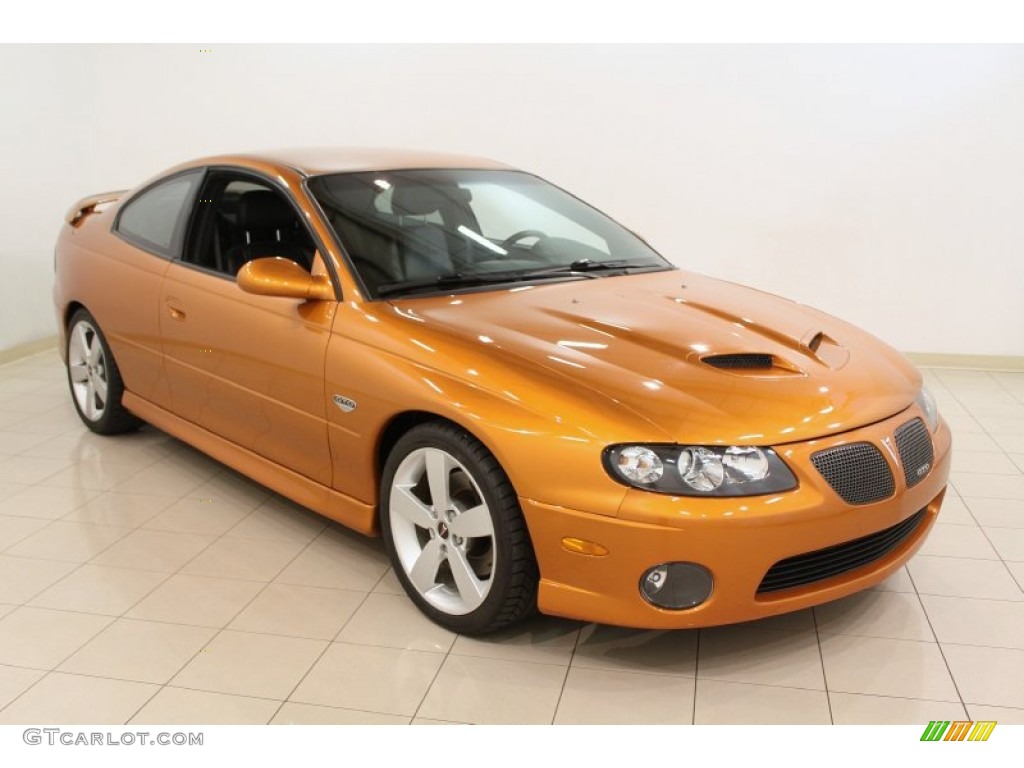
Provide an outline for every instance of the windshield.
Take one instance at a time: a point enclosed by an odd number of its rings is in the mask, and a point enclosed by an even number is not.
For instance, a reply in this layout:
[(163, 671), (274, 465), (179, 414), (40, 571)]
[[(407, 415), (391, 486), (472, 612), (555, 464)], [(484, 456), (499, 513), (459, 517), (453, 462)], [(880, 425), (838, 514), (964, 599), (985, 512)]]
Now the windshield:
[(315, 177), (308, 182), (309, 189), (322, 207), (365, 286), (374, 297), (463, 288), (495, 287), (511, 282), (592, 278), (674, 268), (633, 233), (568, 193), (532, 175), (517, 171), (448, 169), (352, 173)]

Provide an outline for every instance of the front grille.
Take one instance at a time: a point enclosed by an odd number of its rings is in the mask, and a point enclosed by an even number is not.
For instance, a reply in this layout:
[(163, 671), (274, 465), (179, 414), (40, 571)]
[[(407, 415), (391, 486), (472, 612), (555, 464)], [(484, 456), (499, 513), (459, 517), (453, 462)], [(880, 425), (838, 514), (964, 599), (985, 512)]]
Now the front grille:
[(894, 492), (894, 480), (888, 464), (878, 449), (869, 443), (854, 443), (817, 452), (811, 455), (812, 463), (841, 498), (849, 504), (867, 504), (890, 497)]
[(773, 358), (771, 354), (755, 353), (737, 353), (709, 356), (702, 359), (704, 363), (722, 369), (769, 369), (773, 367)]
[(880, 559), (895, 549), (916, 530), (926, 514), (926, 509), (922, 509), (907, 519), (887, 529), (847, 542), (805, 554), (788, 558), (777, 563), (768, 571), (757, 590), (758, 594), (780, 591), (824, 580), (855, 569)]
[(916, 418), (899, 427), (895, 432), (895, 438), (900, 458), (904, 471), (906, 484), (909, 489), (925, 478), (931, 468), (934, 456), (932, 444), (927, 429), (920, 418)]

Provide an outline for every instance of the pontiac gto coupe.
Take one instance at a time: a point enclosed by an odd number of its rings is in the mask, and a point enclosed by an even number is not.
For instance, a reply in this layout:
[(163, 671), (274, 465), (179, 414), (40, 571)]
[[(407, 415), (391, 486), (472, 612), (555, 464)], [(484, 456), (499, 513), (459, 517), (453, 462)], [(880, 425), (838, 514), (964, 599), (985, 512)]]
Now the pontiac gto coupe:
[(527, 173), (475, 158), (380, 150), (299, 150), (201, 159), (181, 165), (131, 191), (86, 197), (69, 210), (57, 244), (54, 294), (72, 398), (87, 428), (105, 435), (150, 423), (310, 509), (366, 534), (381, 534), (396, 573), (411, 599), (433, 620), (457, 632), (486, 633), (534, 612), (634, 627), (685, 628), (736, 622), (804, 608), (877, 584), (902, 566), (919, 547), (938, 515), (949, 472), (951, 437), (918, 373), (901, 355), (870, 335), (813, 308), (675, 267), (635, 234), (556, 186)]

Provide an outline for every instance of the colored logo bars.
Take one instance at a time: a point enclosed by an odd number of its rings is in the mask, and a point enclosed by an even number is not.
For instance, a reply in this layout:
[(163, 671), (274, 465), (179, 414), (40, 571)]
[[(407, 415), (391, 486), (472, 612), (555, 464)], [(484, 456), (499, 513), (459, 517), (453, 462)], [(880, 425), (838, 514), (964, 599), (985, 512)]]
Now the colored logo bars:
[(996, 725), (996, 721), (930, 721), (921, 737), (920, 741), (987, 741)]

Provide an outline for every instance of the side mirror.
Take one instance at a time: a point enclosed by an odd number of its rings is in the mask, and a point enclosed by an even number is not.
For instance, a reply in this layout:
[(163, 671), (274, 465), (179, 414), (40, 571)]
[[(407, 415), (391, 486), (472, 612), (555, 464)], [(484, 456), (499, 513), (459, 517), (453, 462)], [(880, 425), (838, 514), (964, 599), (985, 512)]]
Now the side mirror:
[(236, 280), (242, 290), (253, 294), (307, 300), (334, 301), (336, 297), (333, 286), (327, 276), (314, 276), (293, 261), (280, 257), (268, 257), (250, 260), (239, 270)]

